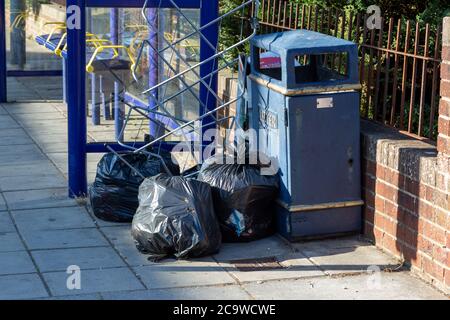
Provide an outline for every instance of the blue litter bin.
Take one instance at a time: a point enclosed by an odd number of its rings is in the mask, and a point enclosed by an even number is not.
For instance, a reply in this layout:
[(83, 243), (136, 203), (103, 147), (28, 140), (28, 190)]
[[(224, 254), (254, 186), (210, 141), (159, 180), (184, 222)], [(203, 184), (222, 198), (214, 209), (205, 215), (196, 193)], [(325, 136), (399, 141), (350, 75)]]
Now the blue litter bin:
[(359, 88), (357, 47), (354, 43), (319, 33), (305, 30), (299, 30), (258, 36), (251, 41), (251, 72), (247, 79), (248, 93), (249, 122), (251, 128), (257, 129), (260, 151), (277, 160), (281, 182), (281, 188), (278, 204), (277, 214), (278, 232), (291, 241), (312, 237), (318, 237), (350, 233), (360, 231), (361, 227), (361, 204), (360, 149)]

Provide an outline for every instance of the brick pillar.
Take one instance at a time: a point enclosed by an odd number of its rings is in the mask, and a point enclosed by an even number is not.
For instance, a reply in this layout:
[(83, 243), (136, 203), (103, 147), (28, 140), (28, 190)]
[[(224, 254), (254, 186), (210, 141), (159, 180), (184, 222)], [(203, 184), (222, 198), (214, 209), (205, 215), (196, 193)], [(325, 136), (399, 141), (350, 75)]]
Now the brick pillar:
[(449, 229), (450, 195), (450, 17), (446, 17), (443, 21), (442, 58), (441, 71), (441, 97), (439, 106), (438, 139), (437, 143), (438, 155), (438, 164), (436, 174), (436, 188), (446, 195), (445, 207), (441, 211), (437, 213), (437, 217), (443, 217), (440, 219), (436, 219), (442, 227), (446, 229), (445, 239), (442, 245), (443, 253), (447, 255), (446, 264), (446, 268), (444, 268), (444, 279), (443, 290), (449, 293), (450, 283), (450, 263), (449, 259), (450, 237)]
[(439, 133), (438, 140), (438, 151), (442, 154), (450, 156), (450, 17), (445, 17), (443, 23), (442, 59), (441, 70), (441, 98), (439, 108), (439, 124), (438, 129)]

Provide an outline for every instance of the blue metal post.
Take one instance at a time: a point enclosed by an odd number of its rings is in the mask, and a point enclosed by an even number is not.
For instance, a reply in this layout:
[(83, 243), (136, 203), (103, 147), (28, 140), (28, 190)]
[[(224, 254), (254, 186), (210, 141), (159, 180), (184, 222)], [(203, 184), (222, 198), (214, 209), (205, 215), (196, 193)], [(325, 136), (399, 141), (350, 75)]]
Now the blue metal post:
[(6, 34), (5, 11), (5, 1), (0, 1), (0, 102), (7, 102), (7, 78), (6, 57)]
[(66, 70), (66, 63), (67, 63), (65, 58), (63, 58), (61, 59), (62, 63), (62, 74), (63, 98), (63, 102), (67, 103), (67, 88), (66, 75), (67, 77)]
[(101, 75), (99, 75), (99, 90), (101, 103), (104, 116), (105, 120), (110, 120), (111, 118), (111, 114), (109, 104), (106, 103), (106, 96), (104, 92), (103, 80), (103, 76)]
[(101, 118), (100, 111), (100, 106), (97, 102), (97, 98), (96, 100), (97, 95), (96, 80), (96, 76), (93, 72), (90, 76), (91, 76), (91, 104), (92, 124), (94, 125), (98, 125), (102, 124), (100, 119)]
[[(121, 89), (119, 82), (115, 81), (114, 84), (114, 91), (113, 95), (114, 103), (114, 112), (115, 132), (116, 140), (123, 141), (124, 140), (122, 129), (123, 129), (124, 113), (124, 104), (120, 103), (120, 99), (119, 94)], [(110, 22), (110, 26), (111, 42), (114, 44), (119, 44), (120, 41), (119, 36), (119, 28), (120, 24), (119, 9), (114, 7), (111, 11)]]
[[(200, 22), (201, 26), (205, 25), (219, 16), (219, 5), (218, 0), (214, 0), (212, 1), (203, 1), (200, 14)], [(208, 88), (202, 84), (200, 86), (200, 100), (204, 103), (205, 107), (200, 106), (200, 115), (204, 114), (209, 111), (215, 109), (217, 104), (215, 97), (208, 92)], [(214, 24), (200, 32), (209, 40), (209, 41), (213, 46), (217, 46), (218, 40), (218, 34), (219, 28), (218, 24)], [(203, 61), (215, 54), (215, 50), (209, 46), (203, 39), (201, 39), (200, 46), (200, 60)], [(200, 67), (200, 77), (205, 77), (217, 68), (217, 61), (214, 60), (204, 64)], [(211, 86), (217, 93), (217, 74), (205, 79), (206, 83), (211, 84)], [(214, 123), (214, 118), (210, 117), (203, 118), (203, 123)], [(209, 129), (214, 128), (214, 124), (210, 124), (212, 125), (203, 127), (202, 132), (202, 138), (205, 131)]]
[[(93, 125), (101, 125), (100, 105), (97, 101), (97, 88), (96, 84), (97, 78), (94, 72), (90, 74), (91, 82), (91, 116), (92, 114), (91, 120)], [(91, 32), (95, 31), (93, 29), (93, 17), (91, 9), (87, 9), (86, 13), (87, 27), (87, 31)]]
[[(157, 51), (151, 48), (158, 48), (158, 8), (147, 8), (147, 14), (148, 20), (152, 22), (153, 26), (149, 31), (149, 41), (151, 45), (148, 48), (149, 74), (149, 87), (157, 86), (159, 78), (158, 54)], [(160, 127), (157, 122), (157, 118), (155, 114), (150, 112), (148, 115), (151, 120), (149, 122), (149, 131), (150, 135), (156, 138), (160, 136)], [(149, 106), (149, 109), (154, 109), (157, 104), (154, 98), (149, 98), (148, 102)], [(159, 93), (155, 90), (152, 94), (157, 98)]]
[(68, 106), (68, 167), (69, 189), (69, 196), (74, 197), (84, 196), (87, 194), (86, 151), (87, 134), (86, 113), (85, 74), (86, 58), (85, 54), (86, 46), (86, 34), (85, 25), (86, 21), (85, 12), (85, 0), (67, 0), (67, 7), (76, 6), (81, 10), (77, 11), (68, 12), (66, 17), (71, 18), (71, 14), (79, 13), (80, 29), (68, 27), (67, 34), (67, 57), (68, 61), (67, 70), (68, 86), (67, 90)]

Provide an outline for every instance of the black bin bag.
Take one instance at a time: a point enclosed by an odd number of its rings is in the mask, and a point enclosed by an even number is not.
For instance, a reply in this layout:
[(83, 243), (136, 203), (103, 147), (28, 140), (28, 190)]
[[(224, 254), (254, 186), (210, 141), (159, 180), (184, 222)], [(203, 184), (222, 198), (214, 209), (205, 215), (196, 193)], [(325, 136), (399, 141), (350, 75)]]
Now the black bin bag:
[(219, 220), (224, 242), (248, 242), (266, 237), (274, 233), (275, 229), (275, 202), (278, 194), (279, 182), (278, 174), (266, 175), (261, 174), (262, 165), (236, 164), (223, 164), (217, 163), (217, 158), (212, 157), (206, 160), (201, 169), (198, 179), (211, 185), (212, 189), (215, 210)]
[(219, 250), (221, 243), (221, 236), (219, 224), (215, 215), (210, 186), (203, 182), (178, 176), (171, 177), (161, 174), (145, 180), (141, 185), (139, 191), (139, 207), (133, 219), (132, 226), (132, 235), (139, 251), (149, 255), (151, 260), (158, 260), (173, 255), (179, 259), (199, 257), (215, 253)]
[[(140, 185), (144, 179), (126, 164), (120, 157), (121, 157), (126, 161), (144, 177), (150, 177), (159, 174), (165, 170), (160, 158), (144, 154), (124, 153), (119, 157), (113, 153), (108, 153), (103, 156), (97, 166), (97, 171), (95, 180), (89, 189), (89, 195), (92, 209), (96, 217), (106, 221), (117, 222), (131, 222), (134, 215), (139, 204), (138, 199), (138, 193)], [(179, 169), (178, 165), (173, 163), (169, 152), (161, 154), (168, 169), (175, 175), (179, 174)]]

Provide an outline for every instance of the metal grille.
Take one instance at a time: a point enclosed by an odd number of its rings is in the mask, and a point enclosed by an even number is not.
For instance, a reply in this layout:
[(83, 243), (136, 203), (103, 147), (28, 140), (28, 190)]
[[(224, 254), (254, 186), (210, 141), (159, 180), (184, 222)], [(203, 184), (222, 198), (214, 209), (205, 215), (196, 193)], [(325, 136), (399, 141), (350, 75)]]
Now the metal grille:
[(242, 260), (238, 260), (230, 261), (230, 263), (235, 265), (238, 270), (243, 272), (260, 271), (275, 270), (284, 268), (278, 261), (275, 257), (263, 257), (265, 258), (248, 259)]

